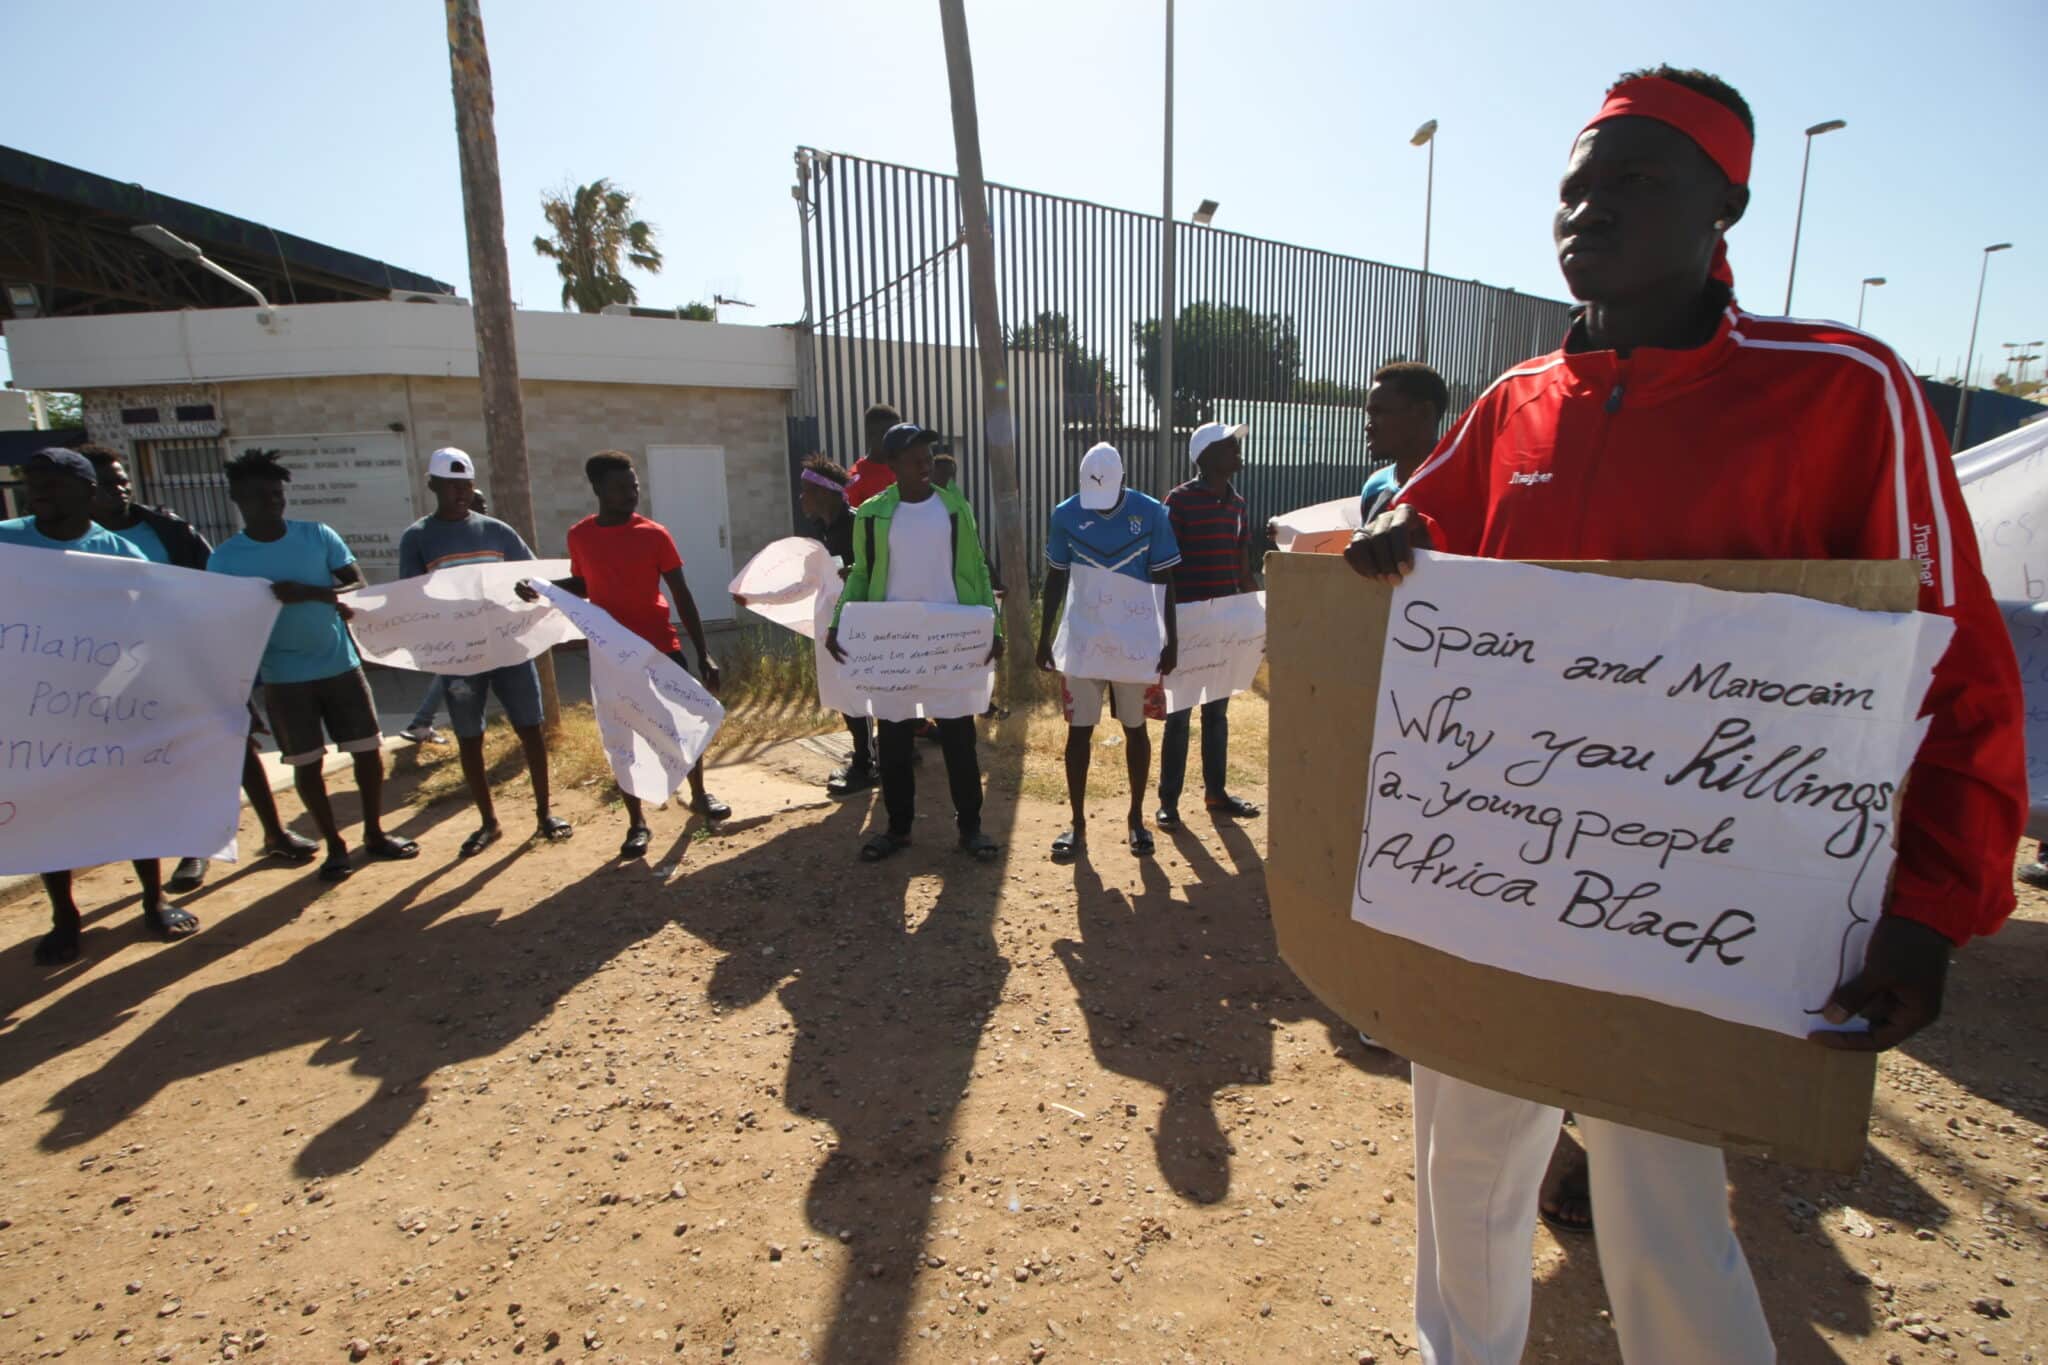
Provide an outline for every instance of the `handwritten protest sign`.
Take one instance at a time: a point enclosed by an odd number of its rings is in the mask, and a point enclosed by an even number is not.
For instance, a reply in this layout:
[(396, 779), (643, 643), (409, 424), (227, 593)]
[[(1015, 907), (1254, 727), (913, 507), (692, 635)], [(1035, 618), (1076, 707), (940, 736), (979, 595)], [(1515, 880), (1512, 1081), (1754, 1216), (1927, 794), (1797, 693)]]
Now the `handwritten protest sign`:
[(1424, 554), (1395, 600), (1386, 637), (1353, 912), (1363, 923), (1474, 961), (1529, 976), (1666, 1002), (1740, 1023), (1804, 1036), (1837, 983), (1856, 968), (1881, 905), (1892, 860), (1896, 795), (1927, 725), (1915, 717), (1953, 624), (1934, 615), (1867, 613), (1786, 597), (1726, 594), (1689, 584), (1629, 583), (1516, 564)]
[(265, 583), (121, 559), (0, 545), (0, 789), (0, 874), (24, 874), (129, 859), (193, 856), (233, 859), (248, 722), (246, 700), (279, 605)]
[(1168, 714), (1219, 700), (1249, 689), (1263, 660), (1265, 636), (1265, 593), (1245, 593), (1181, 605), (1177, 609), (1178, 650), (1176, 668), (1162, 680)]
[(533, 585), (589, 642), (592, 700), (605, 750), (620, 788), (644, 802), (663, 802), (674, 793), (694, 767), (722, 723), (724, 711), (720, 703), (685, 670), (595, 605), (542, 580)]
[(1052, 648), (1055, 667), (1068, 676), (1099, 681), (1153, 683), (1160, 679), (1158, 664), (1164, 647), (1164, 586), (1084, 565), (1073, 566), (1063, 609)]
[(848, 603), (840, 616), (836, 639), (848, 660), (842, 664), (831, 657), (824, 646), (825, 629), (818, 630), (817, 667), (821, 705), (830, 710), (895, 722), (920, 717), (938, 719), (980, 715), (987, 710), (992, 696), (994, 669), (988, 658), (994, 637), (995, 617), (987, 607), (909, 602)]
[(2012, 636), (2026, 697), (2025, 742), (2030, 800), (2029, 836), (2048, 837), (2048, 422), (2038, 422), (1958, 455), (1955, 468), (1978, 541), (1984, 573)]
[(1355, 495), (1291, 511), (1273, 519), (1274, 543), (1281, 552), (1302, 553), (1341, 553), (1361, 523), (1361, 499)]
[(819, 541), (791, 536), (771, 543), (751, 558), (731, 582), (728, 589), (735, 598), (744, 598), (748, 610), (806, 637), (815, 638), (815, 624), (821, 611), (828, 613), (837, 600), (840, 586), (836, 562)]
[(526, 578), (557, 579), (570, 575), (567, 560), (464, 565), (361, 589), (343, 596), (355, 614), (349, 625), (360, 654), (371, 663), (438, 674), (468, 676), (532, 660), (555, 645), (579, 637), (573, 622), (544, 603), (526, 603), (515, 596), (515, 585)]

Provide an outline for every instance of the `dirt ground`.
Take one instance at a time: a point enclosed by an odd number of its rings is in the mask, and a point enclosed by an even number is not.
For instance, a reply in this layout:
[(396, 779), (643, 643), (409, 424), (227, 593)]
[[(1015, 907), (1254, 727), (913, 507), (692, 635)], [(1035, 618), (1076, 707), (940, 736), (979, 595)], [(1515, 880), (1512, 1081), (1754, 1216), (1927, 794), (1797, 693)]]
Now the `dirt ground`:
[[(993, 774), (989, 824), (1011, 855), (980, 867), (951, 850), (937, 752), (923, 762), (923, 843), (879, 868), (853, 860), (869, 802), (826, 803), (814, 749), (783, 744), (713, 774), (737, 818), (715, 835), (664, 811), (646, 864), (612, 863), (624, 821), (583, 789), (560, 804), (579, 834), (561, 847), (503, 843), (470, 863), (454, 855), (473, 818), (460, 802), (411, 808), (401, 827), (425, 845), (419, 861), (368, 866), (340, 888), (268, 863), (225, 869), (188, 899), (205, 932), (170, 948), (139, 936), (129, 869), (105, 868), (80, 879), (89, 927), (82, 964), (50, 975), (30, 963), (42, 901), (11, 904), (0, 959), (0, 1358), (147, 1361), (1373, 1361), (1411, 1357), (1412, 1141), (1405, 1065), (1362, 1047), (1277, 962), (1264, 902), (1262, 822), (1220, 826), (1199, 815), (1142, 863), (1115, 843), (1116, 805), (1097, 801), (1091, 862), (1064, 869), (1042, 856), (1065, 812)], [(1883, 1063), (1869, 1154), (1855, 1179), (1734, 1162), (1735, 1207), (1786, 1361), (2036, 1360), (2048, 1339), (2048, 1088), (2043, 1076), (2048, 900), (2029, 892), (2006, 932), (1960, 956), (1944, 1024)], [(1592, 1242), (1539, 1233), (1532, 1361), (1614, 1361)], [(500, 801), (510, 829), (529, 818), (516, 791)]]

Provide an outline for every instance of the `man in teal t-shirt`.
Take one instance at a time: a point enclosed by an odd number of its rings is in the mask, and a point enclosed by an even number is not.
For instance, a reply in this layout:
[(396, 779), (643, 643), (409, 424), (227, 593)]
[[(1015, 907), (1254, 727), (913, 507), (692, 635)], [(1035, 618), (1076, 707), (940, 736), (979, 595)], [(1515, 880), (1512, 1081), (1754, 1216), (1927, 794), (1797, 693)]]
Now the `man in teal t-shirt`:
[(333, 530), (322, 523), (285, 520), (287, 470), (270, 451), (251, 450), (226, 465), (230, 495), (244, 519), (245, 530), (213, 550), (208, 571), (269, 580), (281, 608), (259, 667), (270, 724), (284, 762), (294, 768), (295, 786), (326, 842), (328, 855), (319, 875), (336, 883), (353, 872), (348, 846), (340, 835), (325, 786), (322, 765), (330, 735), (338, 750), (351, 754), (363, 809), (364, 845), (378, 859), (409, 859), (419, 855), (416, 842), (387, 835), (381, 827), (382, 737), (368, 680), (345, 624), (349, 611), (336, 592), (363, 582), (352, 552)]
[[(50, 448), (32, 455), (24, 466), (26, 501), (33, 515), (0, 522), (0, 544), (146, 560), (146, 556), (126, 539), (93, 523), (91, 514), (97, 482), (94, 466), (85, 456), (66, 448)], [(44, 872), (42, 879), (51, 903), (53, 928), (36, 946), (33, 956), (39, 964), (56, 965), (72, 961), (79, 955), (82, 921), (73, 896), (73, 872)], [(142, 913), (147, 929), (166, 940), (187, 937), (199, 929), (199, 921), (191, 913), (164, 903), (159, 860), (153, 858), (132, 863), (142, 890)]]

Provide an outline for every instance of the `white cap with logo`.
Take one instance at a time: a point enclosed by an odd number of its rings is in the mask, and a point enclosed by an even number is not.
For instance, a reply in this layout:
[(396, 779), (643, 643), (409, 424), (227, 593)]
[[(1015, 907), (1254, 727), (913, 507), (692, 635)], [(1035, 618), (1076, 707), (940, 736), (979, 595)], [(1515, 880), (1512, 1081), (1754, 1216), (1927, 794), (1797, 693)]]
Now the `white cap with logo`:
[(431, 477), (461, 480), (475, 480), (475, 468), (471, 457), (463, 450), (451, 446), (433, 450), (429, 460), (429, 473)]
[(1243, 439), (1249, 432), (1248, 424), (1225, 425), (1219, 422), (1210, 422), (1196, 428), (1190, 437), (1188, 448), (1191, 462), (1198, 464), (1201, 455), (1209, 446), (1226, 439)]
[(1082, 507), (1095, 511), (1105, 511), (1115, 506), (1122, 493), (1124, 477), (1124, 463), (1121, 454), (1108, 443), (1098, 443), (1085, 453), (1079, 467), (1080, 481), (1078, 498)]

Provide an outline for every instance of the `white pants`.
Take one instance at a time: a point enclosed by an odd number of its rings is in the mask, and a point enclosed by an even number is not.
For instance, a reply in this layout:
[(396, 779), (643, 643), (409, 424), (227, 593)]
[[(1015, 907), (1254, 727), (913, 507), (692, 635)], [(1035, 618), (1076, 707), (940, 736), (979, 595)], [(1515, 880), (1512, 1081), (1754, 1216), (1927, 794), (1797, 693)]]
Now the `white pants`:
[[(1413, 1067), (1417, 1204), (1416, 1322), (1424, 1365), (1514, 1365), (1522, 1358), (1531, 1310), (1531, 1251), (1540, 1190), (1563, 1115), (1559, 1109), (1484, 1089), (1417, 1066)], [(1724, 1158), (1719, 1150), (1583, 1116), (1577, 1121), (1589, 1158), (1600, 1262), (1624, 1359), (1632, 1365), (1765, 1365), (1777, 1359), (1750, 1272), (1730, 1222)]]

